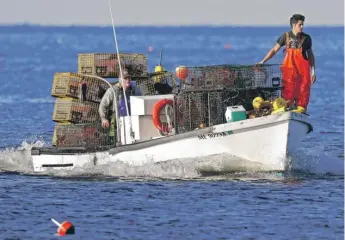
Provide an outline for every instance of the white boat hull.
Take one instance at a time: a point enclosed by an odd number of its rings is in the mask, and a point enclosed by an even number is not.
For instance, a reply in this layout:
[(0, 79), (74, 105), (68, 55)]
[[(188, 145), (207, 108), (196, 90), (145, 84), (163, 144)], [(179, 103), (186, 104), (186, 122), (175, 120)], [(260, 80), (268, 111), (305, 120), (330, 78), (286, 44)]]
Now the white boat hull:
[[(285, 113), (219, 125), (184, 134), (152, 140), (142, 143), (137, 143), (118, 147), (107, 151), (90, 153), (75, 153), (71, 154), (63, 153), (46, 153), (42, 152), (38, 149), (32, 152), (34, 171), (39, 172), (48, 171), (52, 169), (59, 169), (70, 170), (74, 168), (93, 165), (102, 165), (111, 163), (122, 162), (132, 166), (142, 166), (146, 164), (157, 164), (175, 160), (192, 159), (196, 162), (195, 167), (197, 171), (213, 171), (217, 172), (242, 171), (285, 171), (292, 168), (289, 163), (289, 153), (293, 152), (298, 146), (306, 135), (312, 130), (312, 126), (308, 121), (308, 115), (288, 112), (287, 112)], [(219, 156), (228, 156), (222, 159), (222, 165), (213, 166), (211, 161), (207, 161), (208, 157)]]

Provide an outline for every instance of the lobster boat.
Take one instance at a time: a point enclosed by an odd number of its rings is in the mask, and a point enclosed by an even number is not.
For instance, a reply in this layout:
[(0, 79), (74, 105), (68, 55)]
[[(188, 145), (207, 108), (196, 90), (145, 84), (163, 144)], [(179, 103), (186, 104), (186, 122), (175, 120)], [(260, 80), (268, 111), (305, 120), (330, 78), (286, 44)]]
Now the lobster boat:
[[(142, 166), (152, 164), (163, 164), (175, 161), (190, 161), (197, 172), (203, 172), (268, 171), (304, 170), (298, 168), (299, 164), (293, 164), (289, 157), (297, 148), (306, 135), (313, 130), (307, 114), (290, 111), (281, 97), (282, 83), (280, 65), (219, 65), (186, 67), (182, 66), (171, 72), (164, 70), (160, 64), (153, 73), (148, 72), (145, 54), (125, 54), (95, 53), (93, 54), (80, 54), (78, 58), (78, 73), (56, 73), (53, 82), (52, 96), (56, 97), (53, 120), (56, 124), (51, 146), (35, 147), (31, 149), (34, 172), (44, 172), (52, 170), (72, 170), (76, 168), (122, 163), (132, 166)], [(119, 77), (118, 62), (113, 59), (120, 59), (122, 65), (131, 75), (137, 94), (128, 97), (130, 112), (121, 115), (117, 104), (114, 128), (102, 128), (98, 112), (99, 104), (106, 89), (112, 87), (113, 83), (108, 79)]]

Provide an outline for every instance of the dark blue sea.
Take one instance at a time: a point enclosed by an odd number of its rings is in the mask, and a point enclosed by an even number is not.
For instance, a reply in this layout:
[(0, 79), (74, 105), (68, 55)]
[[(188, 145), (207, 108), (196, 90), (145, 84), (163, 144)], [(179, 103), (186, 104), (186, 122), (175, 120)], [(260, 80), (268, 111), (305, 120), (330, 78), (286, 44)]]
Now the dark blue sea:
[[(49, 219), (54, 218), (59, 221), (69, 220), (76, 226), (76, 234), (66, 239), (318, 239), (344, 239), (344, 27), (306, 27), (304, 31), (311, 35), (316, 62), (317, 82), (313, 85), (308, 112), (315, 130), (305, 138), (300, 147), (300, 157), (309, 163), (311, 172), (297, 175), (263, 174), (258, 173), (203, 177), (184, 164), (161, 167), (151, 166), (136, 168), (120, 165), (116, 165), (102, 169), (86, 169), (81, 172), (63, 172), (43, 176), (32, 172), (30, 150), (32, 146), (50, 145), (52, 139), (54, 123), (52, 119), (54, 98), (50, 96), (54, 72), (77, 72), (77, 57), (78, 53), (115, 52), (112, 27), (51, 27), (29, 26), (1, 26), (0, 31), (0, 186), (0, 239), (57, 239), (55, 226)], [(151, 72), (159, 62), (160, 51), (163, 47), (163, 66), (168, 70), (173, 70), (180, 65), (192, 66), (218, 64), (253, 64), (261, 60), (280, 35), (290, 29), (278, 27), (121, 27), (116, 29), (120, 52), (134, 52), (147, 54)], [(281, 51), (267, 63), (280, 63), (284, 55)]]

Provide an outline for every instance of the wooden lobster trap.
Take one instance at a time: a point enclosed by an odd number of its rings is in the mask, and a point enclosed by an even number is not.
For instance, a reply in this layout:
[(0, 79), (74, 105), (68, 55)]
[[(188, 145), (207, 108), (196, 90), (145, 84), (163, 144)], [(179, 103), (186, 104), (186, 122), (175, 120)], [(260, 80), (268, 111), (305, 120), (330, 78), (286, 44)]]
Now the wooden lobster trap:
[(82, 74), (80, 74), (69, 72), (61, 72), (59, 73), (55, 73), (54, 77), (52, 90), (51, 95), (55, 97), (68, 97), (95, 102), (100, 102), (108, 86), (105, 82), (97, 78), (91, 77), (87, 77)]
[[(120, 76), (120, 68), (117, 54), (109, 53), (92, 53), (88, 54), (78, 54), (78, 73), (85, 74), (100, 76), (100, 77), (119, 78)], [(126, 69), (132, 78), (145, 76), (147, 73), (147, 57), (143, 54), (125, 53), (121, 53), (119, 57), (121, 62), (122, 69)]]
[(55, 126), (53, 139), (52, 144), (58, 148), (65, 147), (84, 147), (88, 149), (96, 149), (102, 147), (115, 146), (115, 140), (114, 133), (111, 133), (109, 128), (106, 129), (102, 128), (100, 123), (73, 124), (67, 124), (57, 123)]
[(93, 102), (78, 100), (80, 99), (66, 98), (56, 98), (53, 115), (53, 121), (58, 122), (84, 123), (88, 123), (100, 121), (98, 110), (99, 104)]
[(57, 137), (56, 136), (56, 130), (60, 127), (64, 125), (68, 125), (73, 124), (68, 122), (66, 123), (61, 123), (57, 122), (54, 128), (54, 131), (52, 141), (52, 146), (56, 146)]

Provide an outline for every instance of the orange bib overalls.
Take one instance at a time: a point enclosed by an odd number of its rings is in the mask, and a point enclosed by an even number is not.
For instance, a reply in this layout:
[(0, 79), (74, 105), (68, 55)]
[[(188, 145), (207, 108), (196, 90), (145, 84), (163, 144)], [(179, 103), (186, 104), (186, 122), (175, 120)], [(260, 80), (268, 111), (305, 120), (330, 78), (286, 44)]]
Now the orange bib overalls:
[(282, 66), (282, 79), (283, 85), (282, 96), (285, 100), (289, 100), (288, 105), (292, 105), (295, 102), (297, 106), (297, 112), (306, 112), (307, 106), (309, 102), (311, 85), (310, 65), (309, 61), (304, 59), (302, 52), (302, 45), (305, 38), (304, 35), (300, 41), (299, 40), (298, 48), (290, 48), (289, 43), (289, 35), (290, 34), (286, 33), (286, 53)]

